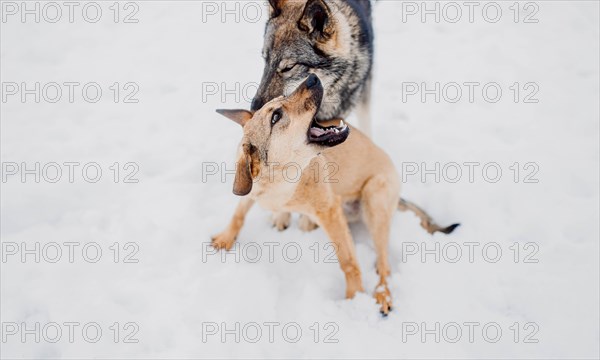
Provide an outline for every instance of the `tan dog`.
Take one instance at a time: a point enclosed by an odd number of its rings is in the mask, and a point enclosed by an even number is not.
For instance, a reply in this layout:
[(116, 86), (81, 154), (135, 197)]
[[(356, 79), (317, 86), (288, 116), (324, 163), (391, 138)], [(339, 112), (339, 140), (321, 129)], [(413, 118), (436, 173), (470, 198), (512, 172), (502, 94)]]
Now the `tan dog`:
[[(391, 219), (397, 209), (414, 211), (421, 219), (421, 225), (431, 233), (438, 232), (451, 233), (458, 224), (443, 228), (436, 225), (426, 213), (414, 205), (399, 198), (400, 180), (390, 158), (362, 133), (338, 120), (334, 125), (317, 123), (315, 118), (323, 97), (323, 89), (317, 76), (311, 75), (290, 96), (273, 99), (254, 114), (244, 110), (218, 110), (218, 112), (243, 126), (244, 136), (240, 144), (233, 193), (243, 196), (228, 227), (213, 239), (214, 248), (230, 250), (244, 222), (245, 215), (255, 201), (268, 210), (275, 211), (297, 212), (305, 215), (324, 229), (335, 246), (339, 263), (346, 278), (346, 298), (352, 298), (357, 291), (363, 291), (360, 271), (348, 223), (362, 218), (369, 230), (373, 239), (377, 255), (376, 269), (380, 279), (374, 295), (383, 315), (388, 314), (392, 307), (391, 296), (386, 282), (391, 270), (388, 261), (388, 247)], [(298, 181), (290, 181), (291, 167), (302, 171)]]

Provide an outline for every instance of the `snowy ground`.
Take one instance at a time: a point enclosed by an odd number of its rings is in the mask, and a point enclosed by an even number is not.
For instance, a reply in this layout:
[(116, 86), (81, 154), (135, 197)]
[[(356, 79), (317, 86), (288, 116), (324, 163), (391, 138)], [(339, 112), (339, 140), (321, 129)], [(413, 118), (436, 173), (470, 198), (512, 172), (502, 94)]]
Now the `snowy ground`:
[[(228, 254), (224, 260), (206, 245), (211, 236), (226, 226), (238, 199), (231, 193), (233, 176), (211, 175), (215, 163), (232, 168), (236, 146), (242, 131), (236, 126), (214, 114), (215, 107), (247, 107), (262, 70), (260, 53), (265, 15), (252, 22), (229, 15), (223, 23), (221, 3), (142, 1), (136, 3), (138, 23), (122, 23), (136, 6), (120, 3), (116, 24), (113, 2), (100, 2), (102, 16), (96, 24), (80, 16), (85, 2), (75, 7), (73, 23), (68, 22), (68, 7), (56, 24), (44, 20), (54, 17), (53, 8), (37, 23), (30, 16), (23, 23), (4, 0), (1, 26), (1, 356), (4, 358), (197, 358), (197, 357), (599, 358), (599, 7), (597, 1), (550, 1), (519, 5), (517, 24), (513, 2), (501, 2), (502, 16), (496, 24), (486, 20), (478, 3), (471, 23), (464, 5), (462, 19), (451, 24), (452, 9), (437, 24), (431, 15), (423, 22), (399, 1), (381, 1), (375, 6), (376, 52), (373, 115), (373, 139), (405, 170), (403, 195), (427, 208), (442, 223), (460, 221), (464, 225), (449, 237), (424, 233), (415, 216), (400, 212), (394, 219), (390, 252), (394, 270), (390, 280), (396, 308), (386, 320), (380, 317), (370, 293), (376, 284), (375, 256), (367, 231), (361, 226), (352, 226), (367, 293), (345, 301), (343, 277), (321, 230), (304, 235), (295, 225), (281, 234), (270, 227), (268, 213), (255, 207), (240, 235), (237, 255)], [(452, 104), (454, 86), (436, 103), (433, 96), (409, 95), (412, 84), (461, 83), (463, 98)], [(91, 104), (80, 95), (84, 84), (95, 82), (102, 89), (102, 99)], [(483, 85), (496, 82), (503, 94), (495, 104), (481, 96)], [(21, 100), (23, 81), (30, 90), (40, 82), (40, 103), (32, 93)], [(429, 170), (440, 164), (440, 181), (428, 174), (422, 182), (422, 162)], [(257, 9), (238, 2), (240, 12), (253, 20)], [(122, 103), (138, 84), (137, 103)], [(78, 82), (72, 103), (65, 82)], [(467, 82), (477, 82), (472, 103), (468, 98)], [(39, 163), (39, 184), (34, 175), (23, 172)], [(66, 162), (77, 162), (71, 183)], [(471, 183), (466, 162), (477, 162)], [(238, 84), (238, 99), (224, 93)], [(55, 104), (56, 81), (64, 94)], [(101, 180), (92, 184), (96, 168), (102, 169)], [(56, 162), (63, 172), (55, 184)], [(455, 162), (463, 172), (457, 183)], [(493, 183), (496, 167), (503, 175)], [(515, 82), (520, 89), (515, 103)]]

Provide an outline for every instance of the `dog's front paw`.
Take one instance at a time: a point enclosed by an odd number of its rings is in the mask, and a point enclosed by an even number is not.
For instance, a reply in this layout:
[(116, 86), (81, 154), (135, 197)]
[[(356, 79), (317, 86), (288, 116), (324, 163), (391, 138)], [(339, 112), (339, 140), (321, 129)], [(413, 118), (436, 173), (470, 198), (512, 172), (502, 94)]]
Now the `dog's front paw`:
[(230, 232), (226, 231), (225, 231), (213, 237), (212, 238), (212, 245), (216, 250), (224, 249), (228, 251), (232, 248), (234, 243), (235, 243), (236, 237), (231, 234)]
[(287, 212), (275, 212), (277, 213), (273, 213), (272, 219), (273, 227), (275, 227), (278, 231), (282, 231), (286, 230), (289, 226), (291, 221), (291, 214)]
[(376, 301), (380, 306), (380, 312), (384, 317), (387, 316), (392, 309), (392, 303), (391, 294), (387, 286), (388, 285), (380, 285), (375, 289), (374, 297)]
[(300, 229), (305, 232), (309, 232), (314, 230), (318, 228), (318, 224), (312, 221), (309, 217), (305, 215), (301, 215), (298, 224)]

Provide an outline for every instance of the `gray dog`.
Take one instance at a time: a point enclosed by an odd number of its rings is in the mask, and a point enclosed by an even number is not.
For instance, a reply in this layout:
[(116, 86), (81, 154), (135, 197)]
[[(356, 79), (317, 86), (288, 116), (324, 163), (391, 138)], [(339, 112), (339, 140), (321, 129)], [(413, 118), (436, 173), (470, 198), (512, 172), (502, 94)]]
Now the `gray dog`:
[(369, 114), (371, 71), (373, 58), (373, 33), (371, 21), (371, 5), (369, 0), (270, 0), (271, 15), (266, 25), (263, 55), (266, 63), (260, 85), (251, 107), (253, 111), (260, 109), (265, 103), (279, 96), (291, 94), (312, 72), (320, 78), (324, 88), (324, 99), (317, 115), (317, 120), (328, 120), (347, 116), (356, 106), (358, 111), (359, 126), (363, 132), (370, 134), (370, 119)]

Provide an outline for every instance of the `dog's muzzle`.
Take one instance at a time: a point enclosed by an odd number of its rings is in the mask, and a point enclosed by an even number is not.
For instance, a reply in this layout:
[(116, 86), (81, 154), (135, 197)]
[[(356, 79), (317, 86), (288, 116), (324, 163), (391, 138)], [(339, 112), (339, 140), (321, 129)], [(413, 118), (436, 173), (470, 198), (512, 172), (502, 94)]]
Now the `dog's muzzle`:
[[(308, 129), (307, 137), (309, 143), (330, 147), (338, 145), (344, 142), (349, 137), (350, 128), (341, 119), (338, 125), (324, 126), (319, 123), (314, 117)], [(306, 79), (304, 84), (307, 90), (311, 92), (311, 96), (317, 108), (315, 113), (315, 117), (323, 99), (323, 88), (320, 80), (317, 75), (312, 74)]]
[(308, 131), (308, 142), (318, 145), (332, 147), (342, 143), (349, 137), (350, 129), (346, 123), (341, 119), (338, 126), (334, 125), (325, 127), (320, 124), (313, 118)]

